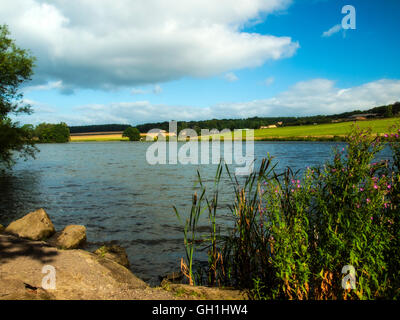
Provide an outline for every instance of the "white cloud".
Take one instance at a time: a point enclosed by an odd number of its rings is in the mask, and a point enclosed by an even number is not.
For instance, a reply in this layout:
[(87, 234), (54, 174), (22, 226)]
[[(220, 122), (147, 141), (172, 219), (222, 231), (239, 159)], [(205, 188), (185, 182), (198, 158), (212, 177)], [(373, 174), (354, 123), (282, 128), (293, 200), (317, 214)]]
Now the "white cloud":
[[(148, 101), (140, 101), (85, 105), (74, 109), (74, 115), (61, 114), (41, 115), (39, 122), (47, 121), (54, 122), (64, 121), (71, 125), (86, 124), (121, 123), (139, 124), (139, 123), (175, 120), (202, 120), (216, 118), (246, 118), (254, 116), (295, 116), (339, 113), (358, 109), (365, 110), (375, 106), (386, 105), (400, 100), (400, 80), (383, 79), (348, 88), (337, 88), (334, 81), (326, 79), (314, 79), (297, 83), (286, 91), (271, 98), (244, 102), (221, 103), (207, 108), (201, 108), (193, 106), (180, 106), (153, 104)], [(35, 122), (30, 115), (26, 120), (30, 123)]]
[(28, 93), (32, 91), (47, 91), (56, 89), (62, 94), (69, 95), (73, 93), (74, 92), (74, 88), (70, 85), (64, 85), (61, 79), (57, 81), (50, 81), (44, 84), (30, 85), (23, 87), (22, 89), (24, 93)]
[(324, 32), (323, 31), (322, 37), (329, 37), (338, 32), (341, 30), (342, 30), (342, 28), (341, 24), (336, 24), (338, 25), (335, 25), (328, 30)]
[(263, 83), (265, 86), (269, 86), (273, 84), (275, 82), (275, 78), (271, 76), (271, 77), (266, 78), (263, 82)]
[(228, 110), (230, 107), (240, 117), (247, 115), (246, 117), (255, 116), (296, 116), (326, 114), (332, 114), (355, 110), (356, 109), (365, 110), (372, 107), (392, 103), (400, 100), (400, 80), (395, 80), (383, 79), (358, 86), (349, 88), (337, 88), (334, 81), (326, 79), (314, 79), (308, 81), (298, 82), (288, 90), (273, 97), (268, 99), (256, 100), (248, 102), (228, 104), (227, 103), (219, 105), (217, 109)]
[(131, 86), (159, 83), (188, 76), (195, 77), (206, 77), (218, 75), (231, 70), (259, 66), (268, 60), (274, 60), (292, 56), (298, 47), (298, 43), (292, 41), (291, 37), (280, 37), (242, 32), (244, 26), (255, 21), (261, 21), (267, 15), (288, 7), (290, 0), (172, 0), (168, 1), (158, 0), (135, 1), (89, 0), (14, 0), (0, 2), (0, 20), (9, 25), (13, 36), (22, 47), (31, 49), (34, 55), (38, 57), (35, 79), (40, 84), (49, 81), (60, 81), (67, 86), (108, 89), (123, 86)]
[(229, 82), (234, 82), (239, 80), (239, 78), (232, 72), (228, 72), (230, 73), (226, 73), (224, 76), (224, 79), (228, 81)]

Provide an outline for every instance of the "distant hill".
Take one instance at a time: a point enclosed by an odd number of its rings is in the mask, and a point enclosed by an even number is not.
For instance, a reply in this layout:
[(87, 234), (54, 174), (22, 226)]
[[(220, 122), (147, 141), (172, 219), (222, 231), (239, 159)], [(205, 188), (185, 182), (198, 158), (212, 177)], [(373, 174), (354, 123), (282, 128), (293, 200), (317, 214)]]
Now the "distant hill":
[[(400, 114), (400, 101), (391, 105), (379, 106), (364, 111), (356, 110), (339, 114), (329, 115), (322, 115), (299, 117), (255, 117), (244, 119), (216, 119), (197, 121), (178, 121), (178, 132), (186, 128), (192, 128), (198, 132), (202, 129), (216, 129), (221, 130), (226, 128), (231, 130), (238, 129), (257, 129), (261, 127), (276, 124), (281, 121), (283, 126), (292, 126), (327, 123), (343, 121), (347, 121), (353, 119), (365, 117), (370, 119), (396, 116)], [(123, 124), (107, 124), (103, 125), (75, 126), (69, 127), (71, 133), (105, 132), (123, 131), (131, 125)], [(148, 123), (135, 126), (143, 133), (155, 128), (168, 131), (169, 129), (169, 121), (163, 121), (165, 122)]]

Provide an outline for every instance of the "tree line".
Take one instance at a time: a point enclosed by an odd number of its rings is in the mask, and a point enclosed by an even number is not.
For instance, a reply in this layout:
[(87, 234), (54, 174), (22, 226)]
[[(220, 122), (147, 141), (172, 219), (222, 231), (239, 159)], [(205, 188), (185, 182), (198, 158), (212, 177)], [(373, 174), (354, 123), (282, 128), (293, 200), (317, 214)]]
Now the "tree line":
[(96, 125), (76, 126), (69, 126), (70, 133), (80, 133), (99, 132), (110, 132), (123, 131), (129, 127), (131, 126), (128, 124), (104, 124), (102, 125)]

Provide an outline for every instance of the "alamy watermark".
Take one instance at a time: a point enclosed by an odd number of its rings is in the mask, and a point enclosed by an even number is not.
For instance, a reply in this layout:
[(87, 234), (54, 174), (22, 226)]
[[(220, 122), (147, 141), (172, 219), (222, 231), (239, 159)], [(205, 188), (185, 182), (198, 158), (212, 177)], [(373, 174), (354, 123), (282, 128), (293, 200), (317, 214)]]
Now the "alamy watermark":
[(54, 266), (50, 265), (44, 265), (42, 269), (42, 273), (46, 274), (42, 279), (42, 288), (46, 290), (50, 289), (52, 290), (56, 289), (56, 270)]
[(342, 274), (346, 274), (345, 275), (342, 279), (342, 284), (341, 282), (342, 287), (344, 290), (351, 289), (353, 290), (356, 289), (356, 273), (355, 268), (351, 265), (345, 265), (342, 269)]
[(356, 10), (354, 6), (350, 5), (346, 5), (342, 7), (342, 14), (346, 14), (342, 19), (342, 27), (344, 30), (351, 29), (356, 29)]
[[(194, 129), (185, 129), (177, 133), (177, 121), (169, 121), (169, 134), (165, 134), (158, 129), (153, 129), (148, 132), (146, 136), (146, 141), (154, 141), (155, 136), (158, 139), (147, 148), (146, 157), (147, 162), (152, 165), (159, 164), (198, 164), (219, 164), (221, 159), (227, 164), (236, 164), (235, 175), (248, 175), (252, 173), (254, 168), (254, 129), (236, 130), (232, 131), (228, 129), (220, 130), (215, 130), (201, 129), (200, 138)], [(178, 146), (178, 141), (187, 141), (182, 145)], [(221, 151), (221, 140), (223, 140), (223, 155)]]

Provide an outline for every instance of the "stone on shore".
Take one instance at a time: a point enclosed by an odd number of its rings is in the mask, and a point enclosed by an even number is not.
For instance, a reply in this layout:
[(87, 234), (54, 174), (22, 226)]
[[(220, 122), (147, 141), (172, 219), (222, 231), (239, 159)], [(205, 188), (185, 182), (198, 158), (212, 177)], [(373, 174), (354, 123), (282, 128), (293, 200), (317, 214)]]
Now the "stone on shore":
[[(0, 234), (0, 299), (42, 299), (75, 300), (87, 299), (92, 300), (119, 300), (123, 299), (132, 300), (140, 299), (149, 300), (156, 300), (175, 299), (173, 294), (160, 289), (150, 287), (124, 267), (108, 259), (100, 259), (92, 253), (78, 249), (70, 250), (60, 250), (42, 241), (33, 241), (4, 234)], [(55, 268), (55, 289), (42, 289), (43, 278), (50, 273), (43, 273), (43, 268), (48, 265)]]
[(83, 245), (86, 241), (86, 228), (81, 225), (68, 225), (61, 231), (54, 234), (47, 242), (51, 245), (61, 249), (74, 249), (78, 248)]
[(105, 245), (97, 249), (94, 253), (98, 256), (102, 258), (106, 258), (116, 262), (121, 265), (127, 268), (129, 268), (130, 263), (129, 262), (125, 249), (117, 245), (113, 245), (109, 246)]
[(219, 288), (200, 286), (192, 286), (185, 284), (173, 284), (166, 280), (161, 283), (162, 288), (167, 291), (173, 293), (175, 297), (182, 299), (189, 300), (248, 300), (248, 296), (245, 292), (238, 290), (226, 288)]
[(56, 299), (53, 295), (47, 291), (39, 287), (35, 287), (28, 284), (18, 279), (8, 279), (0, 278), (0, 300), (45, 300)]
[(10, 224), (5, 230), (6, 232), (23, 238), (27, 238), (33, 240), (42, 240), (47, 238), (54, 234), (55, 230), (54, 226), (52, 222), (47, 214), (44, 209), (40, 209), (33, 212), (29, 213), (20, 219), (12, 222)]

